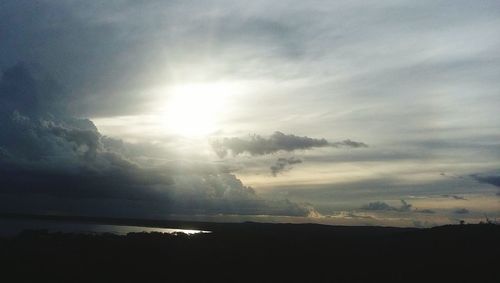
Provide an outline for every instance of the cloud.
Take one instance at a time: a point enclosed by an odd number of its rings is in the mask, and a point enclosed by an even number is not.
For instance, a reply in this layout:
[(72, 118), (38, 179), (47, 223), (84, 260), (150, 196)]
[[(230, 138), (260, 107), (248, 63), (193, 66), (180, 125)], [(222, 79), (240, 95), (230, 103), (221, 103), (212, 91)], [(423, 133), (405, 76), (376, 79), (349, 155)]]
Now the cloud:
[(339, 211), (330, 215), (327, 215), (324, 217), (329, 218), (337, 218), (356, 219), (369, 219), (371, 220), (376, 219), (376, 218), (370, 215), (366, 215), (361, 213), (357, 213), (356, 211)]
[(455, 195), (445, 194), (444, 194), (440, 196), (443, 196), (441, 197), (449, 198), (457, 200), (466, 200), (468, 199), (462, 196)]
[(276, 163), (270, 167), (271, 173), (275, 177), (280, 173), (291, 170), (292, 169), (291, 165), (296, 164), (302, 163), (302, 160), (295, 157), (291, 157), (289, 158), (281, 158), (277, 159)]
[(500, 196), (500, 176), (499, 174), (473, 174), (469, 176), (478, 182), (492, 185), (498, 188), (499, 190), (497, 193), (497, 196)]
[(369, 210), (380, 211), (384, 211), (395, 210), (397, 209), (393, 207), (384, 202), (377, 201), (375, 202), (371, 202), (368, 204), (363, 206), (362, 209)]
[(253, 215), (281, 215), (306, 217), (318, 214), (314, 208), (308, 204), (298, 204), (285, 199), (283, 200), (267, 200), (259, 197), (251, 187), (246, 186), (232, 174), (202, 175), (179, 175), (174, 177), (175, 188), (172, 188), (171, 195), (175, 202), (172, 203), (172, 210), (179, 214), (230, 214)]
[(358, 142), (347, 139), (348, 140), (343, 140), (345, 141), (331, 143), (331, 146), (336, 147), (348, 147), (357, 148), (368, 147), (368, 145), (362, 142)]
[(401, 206), (399, 207), (394, 207), (384, 202), (377, 201), (375, 202), (371, 202), (366, 205), (362, 206), (362, 209), (366, 210), (375, 211), (389, 211), (406, 212), (411, 211), (411, 209), (412, 205), (408, 203), (404, 200), (400, 200), (401, 202)]
[(417, 210), (413, 210), (418, 213), (430, 214), (434, 214), (435, 212), (434, 210), (428, 209), (415, 209)]
[(0, 109), (3, 112), (14, 109), (27, 115), (33, 116), (40, 115), (45, 115), (49, 113), (56, 114), (61, 114), (65, 111), (64, 105), (67, 94), (64, 90), (55, 80), (33, 67), (19, 63), (3, 71), (0, 86), (0, 90), (2, 103)]
[(500, 175), (479, 175), (475, 174), (470, 176), (479, 182), (489, 184), (498, 187), (500, 187)]
[(399, 211), (410, 211), (412, 206), (412, 205), (408, 203), (404, 200), (401, 200), (401, 202), (402, 204), (398, 210)]
[[(0, 199), (3, 208), (18, 209), (24, 203), (33, 203), (28, 209), (38, 212), (51, 211), (81, 213), (91, 211), (90, 207), (100, 205), (100, 212), (107, 215), (119, 213), (135, 217), (156, 215), (163, 216), (173, 214), (228, 214), (305, 216), (318, 215), (310, 204), (300, 204), (285, 200), (268, 200), (261, 197), (250, 187), (246, 186), (234, 175), (216, 166), (194, 160), (187, 162), (177, 162), (176, 166), (169, 164), (156, 164), (139, 160), (137, 151), (142, 151), (135, 145), (101, 135), (92, 120), (70, 117), (64, 109), (53, 111), (54, 107), (60, 107), (58, 98), (50, 93), (56, 88), (46, 88), (45, 78), (33, 76), (23, 65), (18, 65), (3, 72), (0, 84), (0, 153), (0, 178), (2, 182), (0, 193), (9, 197)], [(140, 215), (128, 215), (123, 209), (124, 205)], [(290, 163), (297, 163), (297, 159), (290, 159)], [(141, 207), (139, 212), (132, 207)]]
[(413, 205), (409, 203), (404, 200), (400, 200), (401, 202), (401, 206), (399, 207), (392, 206), (384, 202), (380, 202), (380, 201), (368, 203), (367, 205), (362, 206), (362, 209), (366, 210), (375, 211), (385, 211), (406, 212), (412, 212), (426, 214), (434, 214), (437, 212), (436, 211), (429, 209), (421, 209), (415, 208), (417, 209), (412, 210)]
[(453, 211), (455, 212), (452, 213), (457, 214), (468, 214), (471, 212), (468, 209), (464, 208), (460, 208)]
[[(294, 180), (279, 185), (288, 187), (303, 186), (305, 201), (314, 198), (320, 202), (334, 201), (366, 204), (372, 199), (398, 199), (407, 194), (489, 194), (497, 188), (479, 184), (457, 184), (454, 179), (439, 181), (425, 179), (429, 171), (450, 170), (459, 174), (499, 168), (498, 122), (499, 88), (500, 9), (494, 0), (478, 5), (471, 1), (442, 1), (424, 5), (382, 0), (366, 9), (361, 1), (331, 1), (318, 7), (305, 1), (282, 2), (272, 1), (253, 3), (226, 1), (208, 4), (203, 1), (149, 1), (138, 6), (134, 1), (38, 1), (34, 6), (15, 0), (3, 0), (0, 5), (0, 69), (21, 60), (41, 65), (67, 87), (69, 92), (39, 75), (21, 76), (23, 69), (11, 70), (1, 87), (10, 89), (0, 102), (0, 159), (24, 166), (62, 169), (72, 172), (111, 167), (122, 173), (113, 163), (127, 162), (142, 175), (153, 170), (163, 171), (168, 184), (172, 175), (210, 175), (228, 172), (193, 159), (176, 169), (174, 165), (159, 169), (160, 161), (145, 157), (146, 153), (153, 155), (152, 147), (126, 143), (122, 148), (110, 145), (106, 137), (91, 137), (97, 132), (73, 124), (67, 116), (114, 118), (126, 115), (137, 122), (133, 125), (123, 121), (124, 132), (113, 126), (100, 130), (109, 134), (126, 133), (127, 137), (139, 142), (157, 140), (155, 135), (165, 135), (154, 122), (145, 122), (133, 115), (151, 114), (151, 109), (166, 102), (166, 87), (180, 83), (239, 81), (249, 95), (231, 96), (230, 113), (221, 118), (220, 128), (228, 132), (227, 137), (236, 137), (249, 132), (272, 134), (274, 130), (328, 139), (334, 145), (347, 137), (377, 144), (377, 148), (366, 150), (318, 150), (305, 152), (311, 168), (319, 168), (315, 174), (304, 176), (300, 183)], [(264, 157), (266, 163), (255, 164), (268, 170), (277, 157)], [(339, 185), (337, 176), (342, 170), (351, 181)], [(326, 185), (325, 193), (314, 190), (317, 182)], [(17, 122), (3, 122), (14, 117), (13, 108), (18, 110)], [(55, 125), (38, 127), (40, 119)], [(359, 175), (380, 176), (369, 181)], [(344, 171), (348, 164), (360, 171)], [(420, 185), (410, 180), (421, 175)], [(352, 190), (334, 189), (342, 186), (357, 188)], [(23, 125), (23, 116), (31, 119)]]
[(303, 150), (321, 147), (353, 147), (355, 148), (368, 146), (364, 143), (347, 140), (341, 142), (331, 143), (324, 138), (318, 139), (305, 136), (303, 137), (291, 134), (287, 134), (277, 131), (267, 138), (257, 135), (251, 135), (248, 139), (238, 138), (237, 137), (229, 138), (216, 139), (211, 142), (213, 148), (219, 157), (223, 158), (230, 153), (235, 156), (244, 153), (248, 153), (251, 155), (261, 155), (272, 154), (281, 151), (291, 152), (297, 150)]
[(170, 174), (173, 180), (173, 184), (169, 185), (166, 190), (171, 200), (169, 211), (174, 214), (199, 215), (223, 214), (240, 215), (263, 215), (294, 216), (307, 217), (320, 215), (311, 204), (293, 202), (286, 199), (277, 199), (269, 200), (261, 197), (255, 192), (253, 188), (246, 186), (234, 175), (229, 173), (207, 173), (196, 170), (192, 172), (188, 169), (184, 169), (183, 172), (177, 172)]

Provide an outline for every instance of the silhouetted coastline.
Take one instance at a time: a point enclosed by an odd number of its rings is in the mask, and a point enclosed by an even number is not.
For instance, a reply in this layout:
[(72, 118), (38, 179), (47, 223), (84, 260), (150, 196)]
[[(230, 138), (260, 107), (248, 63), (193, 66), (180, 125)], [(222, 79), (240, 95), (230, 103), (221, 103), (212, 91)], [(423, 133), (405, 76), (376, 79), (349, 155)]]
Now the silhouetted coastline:
[[(214, 233), (189, 235), (184, 234), (132, 233), (122, 236), (107, 233), (101, 234), (89, 234), (50, 232), (45, 230), (25, 231), (14, 237), (5, 237), (0, 240), (0, 264), (5, 278), (14, 278), (10, 282), (221, 282), (499, 282), (500, 275), (496, 269), (499, 263), (500, 247), (500, 226), (492, 224), (478, 224), (450, 225), (424, 229), (411, 228), (331, 226), (311, 224), (217, 223), (163, 221), (163, 225), (179, 228), (192, 228), (209, 230)], [(121, 224), (159, 225), (161, 220), (115, 220), (112, 224)], [(105, 221), (101, 219), (72, 217), (74, 220)], [(61, 219), (55, 216), (38, 216), (42, 218)]]

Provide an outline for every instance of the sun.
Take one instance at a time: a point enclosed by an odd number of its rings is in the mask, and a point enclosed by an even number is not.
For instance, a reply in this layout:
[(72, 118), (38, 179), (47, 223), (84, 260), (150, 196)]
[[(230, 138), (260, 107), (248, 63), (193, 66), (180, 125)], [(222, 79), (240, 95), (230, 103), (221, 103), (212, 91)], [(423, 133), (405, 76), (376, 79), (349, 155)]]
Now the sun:
[(169, 132), (179, 135), (190, 137), (196, 137), (208, 135), (219, 130), (219, 123), (227, 109), (227, 100), (232, 92), (230, 85), (221, 83), (198, 83), (196, 84), (188, 84), (176, 85), (169, 90), (170, 95), (166, 102), (166, 106), (164, 112), (164, 125)]

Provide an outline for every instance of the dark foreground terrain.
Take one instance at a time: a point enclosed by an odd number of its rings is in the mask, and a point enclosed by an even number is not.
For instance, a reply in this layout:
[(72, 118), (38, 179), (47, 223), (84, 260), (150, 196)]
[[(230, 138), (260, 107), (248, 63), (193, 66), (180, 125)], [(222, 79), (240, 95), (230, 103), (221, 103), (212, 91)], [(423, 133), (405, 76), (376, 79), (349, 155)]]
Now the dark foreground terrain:
[(491, 224), (441, 226), (429, 229), (414, 229), (371, 227), (348, 227), (315, 225), (242, 223), (238, 224), (222, 224), (196, 223), (196, 228), (213, 231), (212, 233), (187, 236), (183, 234), (174, 235), (157, 233), (130, 233), (126, 236), (56, 233), (44, 231), (26, 231), (15, 237), (0, 238), (0, 282), (231, 282), (500, 282), (500, 226)]

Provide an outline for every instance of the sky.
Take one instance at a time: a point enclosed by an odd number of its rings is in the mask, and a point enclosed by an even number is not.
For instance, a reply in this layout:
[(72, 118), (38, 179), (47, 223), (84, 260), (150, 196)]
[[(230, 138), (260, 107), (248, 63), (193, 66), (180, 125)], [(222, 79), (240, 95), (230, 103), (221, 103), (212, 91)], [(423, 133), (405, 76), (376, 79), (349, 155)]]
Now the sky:
[(4, 212), (219, 221), (309, 222), (339, 225), (432, 226), (465, 221), (472, 223), (500, 217), (500, 51), (500, 6), (498, 1), (95, 1), (38, 1), (8, 0), (0, 2), (0, 206)]

